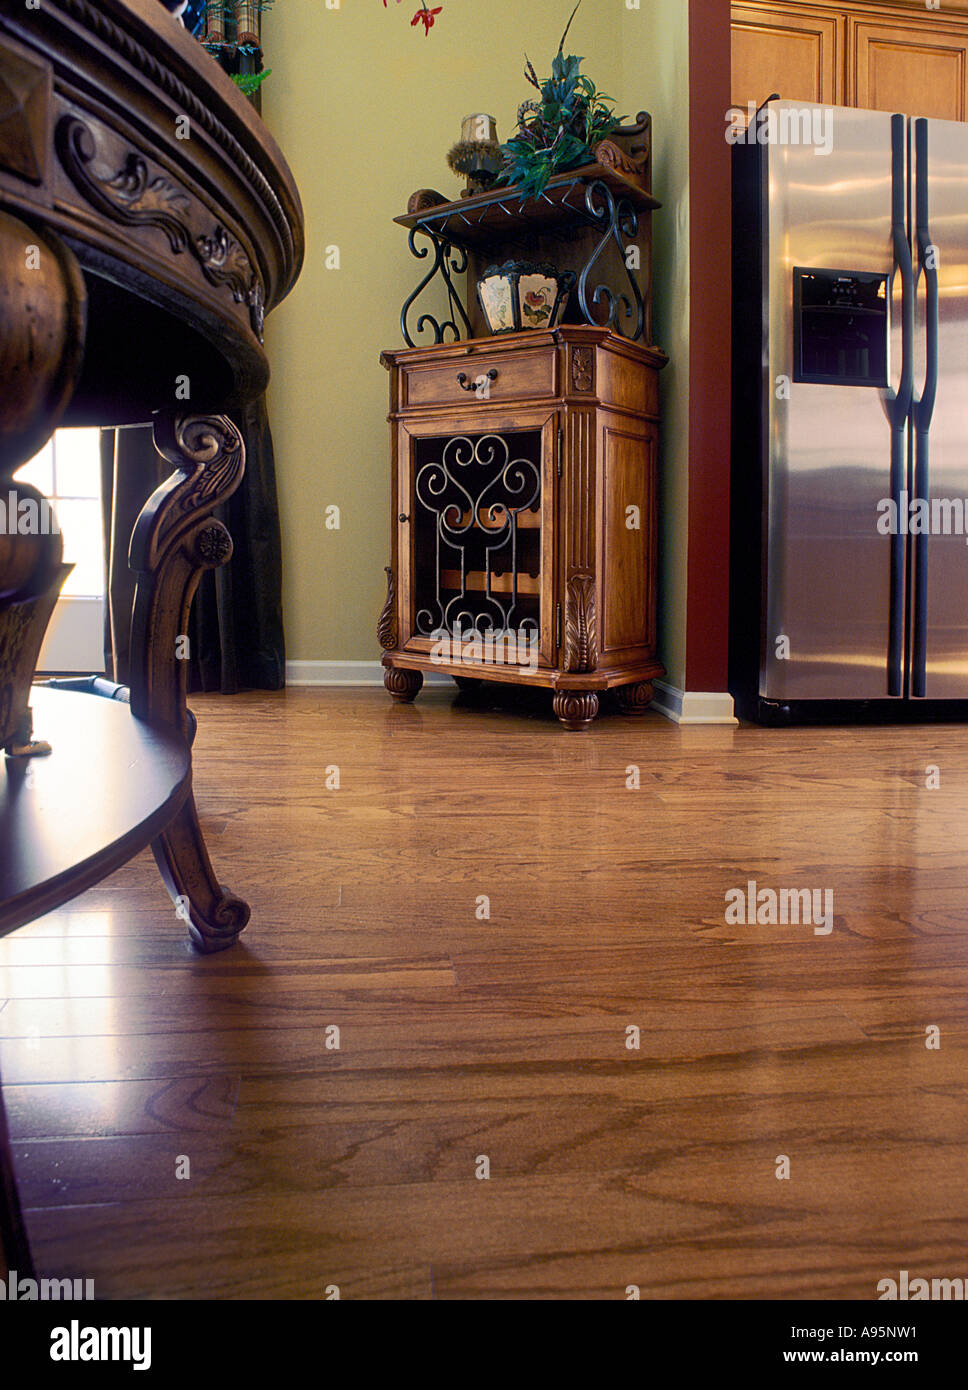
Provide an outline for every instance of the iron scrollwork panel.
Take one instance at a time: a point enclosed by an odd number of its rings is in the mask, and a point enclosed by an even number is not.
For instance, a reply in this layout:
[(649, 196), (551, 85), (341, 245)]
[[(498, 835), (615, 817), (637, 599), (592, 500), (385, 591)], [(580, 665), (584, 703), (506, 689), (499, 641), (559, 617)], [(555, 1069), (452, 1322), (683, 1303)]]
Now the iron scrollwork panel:
[(415, 594), (414, 635), (434, 639), (443, 634), (456, 639), (520, 637), (536, 645), (540, 628), (538, 613), (540, 578), (539, 528), (534, 514), (541, 505), (541, 431), (507, 434), (461, 435), (424, 441), (416, 461), (414, 488), (418, 543), (425, 550), (433, 547)]
[(424, 334), (428, 327), (434, 332), (433, 344), (445, 342), (447, 329), (453, 334), (452, 341), (460, 341), (462, 336), (459, 318), (467, 338), (473, 336), (470, 322), (452, 276), (466, 273), (469, 258), (465, 249), (454, 245), (442, 235), (425, 226), (417, 225), (411, 229), (408, 240), (409, 251), (418, 260), (426, 259), (430, 253), (430, 246), (417, 246), (416, 237), (419, 232), (427, 237), (433, 250), (433, 259), (427, 272), (404, 303), (401, 311), (400, 322), (403, 337), (410, 348), (422, 345), (415, 342), (410, 330), (411, 311), (417, 299), (438, 274), (442, 277), (447, 292), (450, 317), (440, 321), (430, 313), (419, 314), (413, 331), (418, 335)]
[[(643, 298), (638, 283), (629, 266), (624, 238), (632, 242), (638, 233), (638, 216), (630, 200), (625, 197), (616, 198), (610, 187), (601, 180), (594, 180), (585, 189), (585, 208), (590, 224), (602, 230), (602, 235), (580, 274), (578, 284), (578, 298), (581, 311), (586, 321), (609, 329), (627, 338), (638, 340), (643, 336), (645, 318)], [(589, 281), (594, 267), (611, 241), (617, 246), (632, 292), (632, 300), (626, 293), (617, 294), (605, 283), (596, 284), (589, 295)], [(594, 311), (604, 302), (607, 317), (603, 320)], [(628, 319), (635, 319), (631, 331), (627, 331)], [(623, 316), (622, 322), (618, 316), (621, 308)]]

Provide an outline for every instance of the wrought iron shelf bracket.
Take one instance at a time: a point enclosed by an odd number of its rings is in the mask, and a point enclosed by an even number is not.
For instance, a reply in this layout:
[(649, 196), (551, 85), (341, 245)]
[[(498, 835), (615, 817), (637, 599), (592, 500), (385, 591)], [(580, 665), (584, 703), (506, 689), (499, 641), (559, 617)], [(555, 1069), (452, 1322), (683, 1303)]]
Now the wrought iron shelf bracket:
[[(577, 291), (580, 309), (587, 323), (608, 328), (624, 337), (639, 341), (643, 335), (645, 319), (643, 298), (637, 281), (629, 265), (627, 250), (638, 235), (638, 216), (630, 200), (623, 197), (616, 199), (610, 187), (600, 179), (588, 184), (585, 193), (585, 205), (590, 224), (601, 230), (601, 236), (579, 275)], [(621, 257), (632, 293), (632, 300), (625, 294), (616, 294), (608, 284), (600, 282), (589, 292), (590, 273), (608, 245), (613, 240)], [(631, 318), (634, 322), (634, 330), (628, 333), (624, 324), (619, 321), (620, 306), (625, 320)], [(594, 313), (595, 309), (603, 301), (608, 314), (604, 321)]]
[[(419, 314), (413, 330), (418, 336), (425, 333), (428, 327), (432, 330), (434, 345), (446, 341), (447, 329), (453, 333), (452, 341), (460, 341), (463, 336), (457, 322), (458, 315), (468, 337), (472, 336), (471, 325), (459, 292), (453, 282), (452, 275), (465, 273), (468, 265), (467, 251), (447, 234), (421, 222), (410, 230), (408, 245), (412, 255), (418, 259), (426, 259), (433, 248), (433, 260), (425, 275), (403, 305), (400, 317), (401, 332), (408, 346), (415, 347), (419, 345), (411, 334), (411, 316), (416, 300), (438, 275), (442, 277), (448, 293), (449, 317), (439, 320), (430, 313)], [(421, 233), (429, 239), (431, 246), (418, 246), (415, 239)]]

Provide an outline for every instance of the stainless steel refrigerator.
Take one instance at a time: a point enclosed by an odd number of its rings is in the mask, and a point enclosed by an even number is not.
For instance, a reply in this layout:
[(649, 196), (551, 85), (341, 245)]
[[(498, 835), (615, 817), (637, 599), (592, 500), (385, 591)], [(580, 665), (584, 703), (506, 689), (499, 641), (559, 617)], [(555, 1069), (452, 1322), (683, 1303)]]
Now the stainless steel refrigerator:
[(898, 715), (916, 702), (968, 701), (968, 172), (968, 124), (776, 100), (734, 152), (734, 357), (731, 620), (731, 686), (741, 714), (767, 721), (807, 715), (818, 706), (842, 713), (873, 703)]

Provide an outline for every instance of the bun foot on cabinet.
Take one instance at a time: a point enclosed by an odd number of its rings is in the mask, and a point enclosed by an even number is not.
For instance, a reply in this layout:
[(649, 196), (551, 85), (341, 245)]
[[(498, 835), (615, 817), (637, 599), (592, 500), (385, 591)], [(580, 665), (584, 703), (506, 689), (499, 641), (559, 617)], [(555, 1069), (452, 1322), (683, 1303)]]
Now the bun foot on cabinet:
[(644, 681), (617, 688), (614, 693), (618, 707), (623, 714), (630, 715), (644, 714), (652, 702), (654, 695), (653, 684), (649, 681)]
[(394, 700), (404, 703), (413, 702), (423, 685), (423, 674), (419, 671), (390, 666), (386, 668), (384, 678), (385, 687)]
[(586, 691), (556, 691), (553, 698), (553, 711), (565, 729), (573, 731), (581, 731), (587, 729), (595, 718), (599, 709), (599, 699), (597, 693)]

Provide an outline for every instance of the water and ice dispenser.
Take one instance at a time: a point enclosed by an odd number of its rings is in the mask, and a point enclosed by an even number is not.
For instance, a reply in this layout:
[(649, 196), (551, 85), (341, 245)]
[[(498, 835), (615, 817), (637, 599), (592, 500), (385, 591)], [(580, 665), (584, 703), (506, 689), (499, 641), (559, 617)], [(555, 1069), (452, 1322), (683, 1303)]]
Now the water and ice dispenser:
[(881, 274), (796, 267), (794, 271), (794, 378), (796, 382), (884, 387), (888, 386), (889, 297), (889, 276)]

